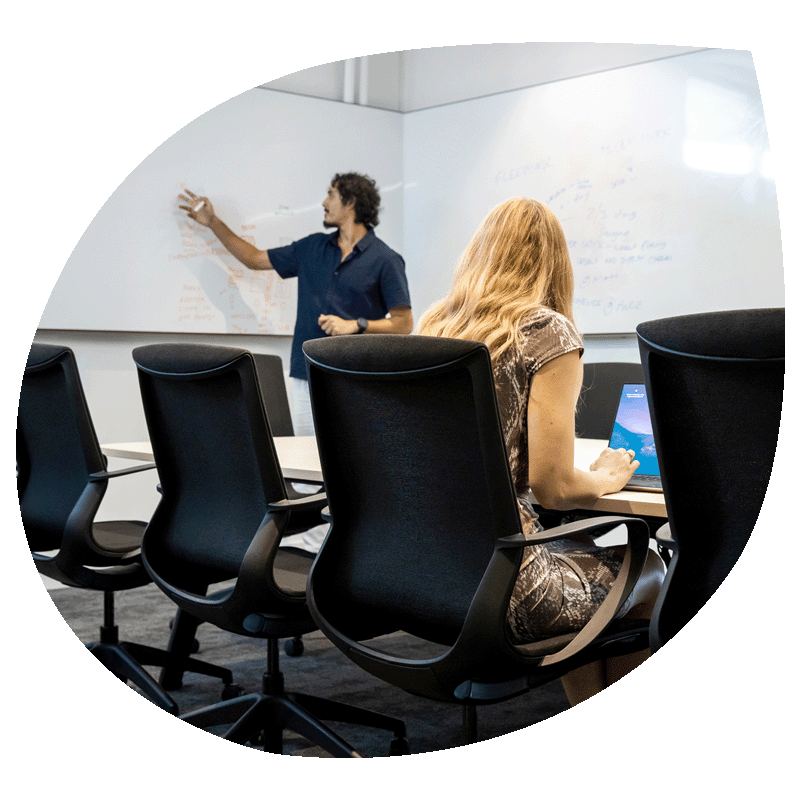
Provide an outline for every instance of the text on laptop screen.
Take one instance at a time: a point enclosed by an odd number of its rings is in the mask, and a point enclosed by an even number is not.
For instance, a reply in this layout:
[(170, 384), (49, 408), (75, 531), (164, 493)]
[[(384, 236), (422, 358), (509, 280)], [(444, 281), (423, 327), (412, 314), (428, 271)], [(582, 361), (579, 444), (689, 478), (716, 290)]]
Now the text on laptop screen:
[(609, 444), (610, 448), (623, 448), (633, 450), (640, 465), (635, 474), (652, 475), (660, 475), (645, 387), (641, 385), (624, 384), (614, 426)]

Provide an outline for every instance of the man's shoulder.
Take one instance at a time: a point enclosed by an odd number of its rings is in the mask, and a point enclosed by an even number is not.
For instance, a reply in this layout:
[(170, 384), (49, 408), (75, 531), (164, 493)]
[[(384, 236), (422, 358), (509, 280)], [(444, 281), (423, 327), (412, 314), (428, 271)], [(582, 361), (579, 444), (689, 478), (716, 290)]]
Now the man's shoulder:
[(373, 230), (367, 236), (369, 237), (368, 246), (374, 253), (374, 255), (388, 259), (397, 259), (399, 262), (404, 263), (402, 256), (384, 241), (378, 237)]
[(295, 241), (296, 244), (300, 244), (308, 246), (323, 246), (329, 242), (335, 240), (338, 234), (335, 230), (333, 233), (325, 232), (318, 232), (312, 233)]
[(331, 234), (322, 232), (316, 232), (291, 241), (289, 244), (268, 249), (271, 251), (280, 251), (289, 248), (298, 249), (302, 250), (307, 248), (324, 246), (326, 242), (331, 239)]

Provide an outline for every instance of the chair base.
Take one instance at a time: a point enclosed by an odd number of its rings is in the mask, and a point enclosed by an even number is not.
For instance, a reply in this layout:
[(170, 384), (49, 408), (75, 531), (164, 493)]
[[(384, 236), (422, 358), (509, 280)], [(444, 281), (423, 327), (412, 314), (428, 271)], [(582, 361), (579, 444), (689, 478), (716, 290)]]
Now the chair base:
[(87, 649), (116, 676), (133, 684), (152, 702), (172, 714), (177, 715), (179, 711), (177, 703), (167, 692), (165, 687), (154, 680), (142, 665), (158, 666), (166, 668), (177, 664), (181, 674), (186, 671), (220, 678), (226, 688), (233, 684), (233, 676), (230, 670), (201, 661), (136, 643), (126, 642), (101, 642), (87, 644)]
[(170, 656), (165, 660), (154, 662), (144, 662), (163, 667), (159, 677), (159, 683), (165, 690), (172, 691), (182, 688), (184, 671), (192, 672), (218, 678), (227, 686), (232, 685), (233, 677), (230, 670), (187, 657), (195, 645), (195, 636), (201, 621), (180, 609), (178, 609), (174, 618), (167, 650)]
[(477, 743), (478, 739), (477, 718), (477, 710), (474, 704), (463, 704), (462, 729), (463, 744), (466, 745)]
[[(262, 692), (249, 694), (181, 715), (181, 719), (196, 727), (207, 728), (222, 725), (230, 725), (223, 738), (241, 744), (258, 740), (266, 752), (283, 754), (283, 730), (288, 729), (304, 737), (336, 757), (355, 758), (361, 757), (349, 744), (320, 720), (347, 722), (392, 731), (396, 735), (390, 746), (390, 755), (409, 754), (409, 750), (405, 735), (405, 722), (385, 715), (339, 702), (297, 693), (272, 693)], [(271, 681), (271, 676), (265, 676), (265, 684)]]
[(121, 680), (129, 681), (137, 687), (147, 699), (172, 715), (178, 715), (178, 705), (170, 696), (149, 674), (141, 664), (148, 661), (146, 655), (139, 651), (140, 646), (125, 642), (111, 643), (96, 642), (86, 645), (87, 649), (111, 672)]
[(115, 603), (113, 590), (104, 590), (104, 616), (99, 641), (86, 644), (87, 649), (116, 676), (137, 686), (145, 696), (158, 706), (176, 716), (179, 710), (176, 703), (167, 692), (169, 689), (180, 688), (180, 680), (173, 686), (166, 686), (163, 680), (157, 683), (142, 665), (163, 667), (162, 676), (169, 670), (182, 677), (184, 671), (220, 678), (225, 685), (223, 699), (234, 681), (230, 670), (188, 657), (195, 632), (199, 621), (187, 614), (182, 621), (177, 618), (167, 652), (137, 643), (120, 641), (115, 618)]

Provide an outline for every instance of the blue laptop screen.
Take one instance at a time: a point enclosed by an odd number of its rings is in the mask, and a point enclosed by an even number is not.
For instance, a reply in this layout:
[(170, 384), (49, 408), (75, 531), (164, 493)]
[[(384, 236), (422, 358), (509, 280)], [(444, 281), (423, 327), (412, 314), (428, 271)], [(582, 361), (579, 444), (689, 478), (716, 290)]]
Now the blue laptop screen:
[(633, 450), (641, 464), (635, 474), (652, 475), (660, 475), (656, 454), (653, 434), (646, 393), (644, 385), (625, 384), (622, 389), (620, 401), (609, 445), (612, 448), (624, 448)]

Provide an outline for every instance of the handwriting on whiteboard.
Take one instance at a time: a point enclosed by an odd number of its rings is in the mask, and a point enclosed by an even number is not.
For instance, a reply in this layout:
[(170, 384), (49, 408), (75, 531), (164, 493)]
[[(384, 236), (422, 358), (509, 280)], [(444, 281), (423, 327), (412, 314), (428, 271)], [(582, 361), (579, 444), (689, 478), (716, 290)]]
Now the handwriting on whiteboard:
[(554, 186), (543, 198), (564, 224), (575, 275), (575, 308), (592, 308), (607, 316), (628, 313), (638, 315), (646, 311), (646, 301), (641, 297), (642, 276), (657, 276), (665, 274), (680, 255), (680, 245), (670, 241), (657, 214), (653, 214), (641, 192), (641, 187), (654, 185), (649, 171), (659, 160), (656, 154), (669, 140), (670, 132), (667, 127), (659, 127), (641, 134), (599, 144), (600, 158), (591, 169), (560, 186)]
[[(180, 225), (181, 252), (168, 254), (168, 261), (190, 263), (196, 259), (202, 265), (197, 282), (185, 282), (176, 300), (176, 320), (190, 329), (197, 323), (214, 323), (231, 333), (292, 335), (294, 327), (295, 307), (293, 282), (280, 279), (275, 273), (249, 270), (232, 257), (224, 247), (199, 224), (187, 220)], [(255, 244), (252, 224), (243, 224), (241, 236), (246, 241)], [(214, 265), (210, 270), (208, 264)]]
[(535, 173), (546, 171), (553, 166), (553, 161), (551, 157), (547, 157), (518, 166), (503, 169), (495, 174), (495, 184), (499, 184), (517, 180), (521, 178), (528, 177)]

